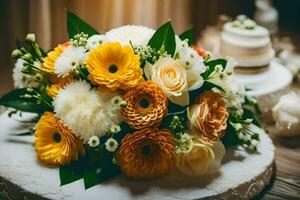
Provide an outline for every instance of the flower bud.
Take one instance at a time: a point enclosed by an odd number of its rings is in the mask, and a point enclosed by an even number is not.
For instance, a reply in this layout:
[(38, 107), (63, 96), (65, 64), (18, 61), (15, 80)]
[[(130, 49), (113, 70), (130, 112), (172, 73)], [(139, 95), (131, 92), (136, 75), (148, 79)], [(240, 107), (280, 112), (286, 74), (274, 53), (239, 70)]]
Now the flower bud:
[(27, 54), (23, 55), (22, 59), (23, 57), (23, 59), (28, 61), (32, 59), (32, 55), (29, 53), (25, 53)]
[(110, 129), (111, 133), (117, 133), (121, 131), (121, 130), (120, 126), (113, 124)]
[(14, 49), (16, 50), (13, 50), (11, 56), (14, 58), (18, 58), (22, 56), (22, 52), (18, 49)]
[(27, 34), (26, 39), (26, 41), (31, 42), (35, 42), (35, 34), (33, 33), (29, 33), (31, 34)]
[(41, 81), (43, 78), (44, 77), (40, 74), (36, 74), (35, 77), (36, 80)]

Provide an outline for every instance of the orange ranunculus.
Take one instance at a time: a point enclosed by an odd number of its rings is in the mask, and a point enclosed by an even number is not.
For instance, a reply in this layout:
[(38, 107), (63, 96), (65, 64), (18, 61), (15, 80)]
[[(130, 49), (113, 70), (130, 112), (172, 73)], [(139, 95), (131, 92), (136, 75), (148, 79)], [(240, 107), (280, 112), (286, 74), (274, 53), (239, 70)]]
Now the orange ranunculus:
[(224, 135), (227, 124), (228, 117), (229, 115), (227, 111), (225, 102), (220, 94), (212, 91), (205, 91), (200, 97), (189, 109), (188, 112), (189, 124), (193, 132), (200, 134), (205, 138), (212, 140), (217, 140)]
[(134, 128), (137, 129), (148, 127), (158, 126), (168, 111), (167, 106), (168, 98), (164, 93), (161, 88), (152, 81), (147, 81), (138, 85), (127, 90), (123, 98), (127, 102), (127, 106), (121, 112), (122, 117), (124, 121)]
[(126, 135), (121, 142), (121, 146), (117, 152), (117, 160), (119, 165), (121, 169), (127, 177), (142, 178), (151, 178), (166, 174), (171, 171), (171, 170), (175, 164), (176, 146), (175, 140), (172, 134), (166, 129), (149, 128), (145, 128)]

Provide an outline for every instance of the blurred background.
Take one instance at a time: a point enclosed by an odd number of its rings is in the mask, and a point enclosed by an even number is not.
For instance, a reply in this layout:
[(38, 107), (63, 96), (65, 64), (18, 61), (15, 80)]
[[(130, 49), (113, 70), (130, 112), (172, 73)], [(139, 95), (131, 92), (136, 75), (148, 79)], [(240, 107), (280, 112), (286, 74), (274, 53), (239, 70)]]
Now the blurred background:
[[(0, 88), (0, 95), (9, 91), (13, 86), (11, 78), (11, 72), (13, 65), (13, 61), (10, 56), (11, 52), (15, 47), (17, 39), (23, 39), (27, 33), (32, 32), (36, 33), (37, 39), (44, 50), (48, 50), (55, 45), (67, 40), (67, 35), (65, 17), (65, 9), (70, 10), (85, 20), (99, 31), (103, 33), (112, 28), (126, 24), (138, 24), (156, 28), (167, 20), (171, 18), (176, 32), (179, 33), (195, 25), (199, 37), (207, 25), (217, 24), (220, 14), (224, 14), (233, 17), (242, 14), (252, 17), (259, 11), (254, 0), (87, 0), (0, 0)], [(299, 45), (300, 35), (300, 0), (257, 0), (260, 1), (267, 1), (276, 8), (278, 15), (278, 29), (277, 34), (289, 36), (295, 45)]]

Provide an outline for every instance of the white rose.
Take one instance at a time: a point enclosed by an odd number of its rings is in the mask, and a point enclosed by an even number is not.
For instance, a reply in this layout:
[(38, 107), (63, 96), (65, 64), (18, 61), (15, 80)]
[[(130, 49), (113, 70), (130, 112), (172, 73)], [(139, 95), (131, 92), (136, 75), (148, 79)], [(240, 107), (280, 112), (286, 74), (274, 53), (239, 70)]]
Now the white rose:
[(222, 160), (225, 154), (225, 147), (221, 141), (214, 141), (210, 142), (202, 139), (200, 136), (192, 135), (192, 146), (191, 150), (185, 153), (178, 153), (176, 157), (176, 166), (179, 171), (186, 175), (190, 176), (194, 176), (212, 173), (216, 171), (220, 168)]
[(272, 111), (273, 113), (273, 117), (275, 121), (277, 126), (281, 129), (280, 134), (284, 136), (289, 136), (298, 135), (300, 134), (299, 130), (300, 124), (300, 106), (299, 108), (300, 102), (300, 97), (295, 93), (293, 92), (282, 96), (279, 100), (277, 104), (273, 107)]
[(168, 96), (169, 100), (176, 104), (183, 106), (189, 105), (189, 91), (197, 89), (201, 87), (203, 83), (203, 79), (200, 75), (197, 70), (193, 71), (194, 70), (187, 70), (182, 64), (179, 60), (175, 60), (169, 57), (163, 57), (158, 60), (154, 65), (147, 63), (144, 69), (145, 74), (148, 79), (150, 79), (160, 86), (167, 96)]

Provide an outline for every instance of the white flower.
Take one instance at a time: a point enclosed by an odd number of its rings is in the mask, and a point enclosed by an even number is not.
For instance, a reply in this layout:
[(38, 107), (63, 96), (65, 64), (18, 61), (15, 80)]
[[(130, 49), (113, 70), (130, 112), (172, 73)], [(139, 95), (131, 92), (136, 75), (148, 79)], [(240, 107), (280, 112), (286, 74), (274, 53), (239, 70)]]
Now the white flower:
[(237, 20), (242, 21), (246, 20), (248, 17), (245, 15), (241, 15), (243, 14), (239, 15), (236, 17)]
[(272, 111), (273, 113), (273, 117), (276, 123), (277, 127), (281, 129), (280, 134), (287, 136), (299, 135), (300, 119), (300, 98), (296, 93), (292, 92), (282, 96), (279, 100), (277, 104), (273, 107)]
[(30, 42), (35, 42), (36, 38), (35, 39), (35, 34), (33, 33), (29, 33), (28, 35), (27, 33), (26, 40)]
[(191, 136), (187, 133), (183, 133), (185, 134), (181, 135), (180, 139), (178, 139), (177, 143), (177, 147), (176, 152), (179, 153), (187, 153), (191, 151), (192, 150), (193, 142)]
[(179, 57), (179, 61), (184, 65), (187, 70), (191, 70), (199, 74), (201, 74), (206, 71), (206, 66), (204, 65), (203, 58), (200, 56), (198, 54), (195, 50), (189, 47), (187, 41), (181, 41), (177, 35), (176, 37), (177, 53)]
[(221, 141), (207, 141), (196, 135), (191, 135), (192, 139), (192, 146), (190, 151), (186, 152), (181, 152), (177, 154), (176, 163), (177, 169), (186, 175), (191, 176), (195, 176), (199, 175), (208, 174), (216, 171), (220, 168), (222, 160), (225, 154), (225, 147)]
[(113, 124), (110, 129), (111, 133), (117, 133), (121, 131), (121, 127), (119, 125)]
[(246, 28), (251, 28), (249, 29), (254, 28), (255, 28), (256, 24), (256, 22), (250, 19), (246, 19), (243, 23), (243, 26)]
[(111, 41), (110, 38), (104, 35), (94, 35), (90, 37), (89, 37), (87, 41), (87, 49), (91, 50), (98, 47), (98, 46), (106, 43)]
[(100, 143), (100, 141), (99, 137), (95, 136), (91, 136), (93, 137), (90, 137), (88, 141), (88, 145), (91, 147), (97, 147)]
[[(225, 98), (226, 102), (229, 107), (232, 107), (240, 109), (242, 107), (242, 103), (244, 102), (246, 90), (244, 84), (237, 79), (235, 78), (233, 69), (236, 64), (235, 60), (229, 59), (228, 58), (225, 68), (225, 70), (217, 70), (216, 71), (211, 78), (210, 76), (209, 82), (211, 82), (221, 87), (225, 90), (225, 96), (228, 98)], [(217, 65), (216, 69), (219, 67)]]
[(117, 147), (118, 147), (118, 143), (115, 139), (111, 138), (109, 138), (105, 143), (105, 144), (107, 151), (113, 152), (116, 151)]
[(175, 60), (169, 57), (162, 57), (153, 65), (147, 63), (145, 66), (144, 71), (147, 78), (150, 79), (160, 86), (165, 93), (172, 102), (181, 106), (185, 106), (189, 104), (189, 91), (197, 89), (201, 87), (203, 83), (203, 79), (200, 75), (198, 70), (194, 70), (194, 68), (186, 69), (184, 65), (178, 60)]
[(106, 100), (105, 93), (101, 93), (92, 88), (87, 82), (83, 81), (74, 81), (69, 84), (59, 91), (53, 102), (55, 112), (58, 118), (60, 118), (64, 124), (70, 128), (75, 135), (82, 138), (86, 143), (91, 136), (97, 136), (101, 137), (110, 132), (111, 125), (117, 124), (117, 126), (120, 122), (119, 110), (111, 109), (111, 105), (110, 100)]
[(55, 63), (55, 73), (59, 76), (63, 77), (67, 75), (75, 69), (85, 61), (86, 57), (86, 55), (85, 51), (83, 47), (78, 47), (71, 45), (64, 49), (64, 50), (56, 60)]
[(106, 37), (107, 35), (113, 41), (119, 42), (123, 45), (130, 45), (130, 41), (136, 46), (146, 46), (148, 42), (153, 35), (154, 34), (154, 30), (150, 28), (142, 26), (132, 25), (126, 25), (111, 30), (106, 33)]
[(32, 76), (28, 75), (23, 73), (22, 70), (24, 66), (24, 62), (25, 62), (23, 59), (19, 58), (16, 62), (13, 71), (13, 79), (15, 88), (21, 88), (34, 87), (38, 86), (38, 84), (34, 79)]

